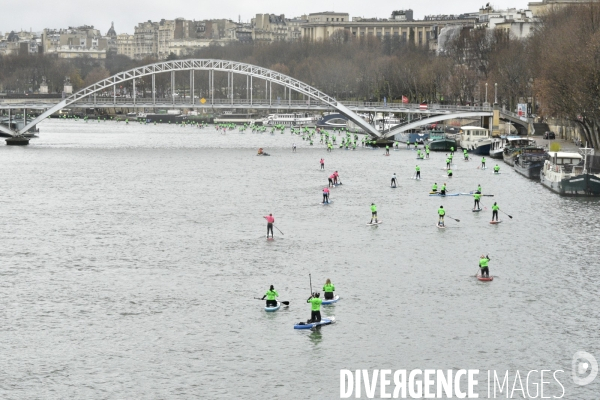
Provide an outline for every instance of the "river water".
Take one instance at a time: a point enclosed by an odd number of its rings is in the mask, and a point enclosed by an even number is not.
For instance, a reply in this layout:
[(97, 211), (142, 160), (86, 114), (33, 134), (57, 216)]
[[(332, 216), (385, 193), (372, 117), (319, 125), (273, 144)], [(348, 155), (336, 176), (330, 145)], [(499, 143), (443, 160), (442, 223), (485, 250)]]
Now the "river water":
[[(595, 200), (561, 197), (501, 164), (501, 175), (477, 168), (478, 160), (463, 162), (457, 153), (454, 178), (445, 179), (444, 154), (432, 153), (430, 160), (420, 162), (423, 180), (414, 181), (415, 152), (401, 149), (384, 158), (382, 149), (326, 152), (317, 142), (314, 147), (292, 134), (218, 133), (212, 128), (48, 120), (40, 125), (41, 135), (27, 148), (0, 146), (2, 185), (0, 272), (2, 303), (0, 317), (0, 398), (5, 399), (110, 399), (225, 398), (332, 399), (340, 397), (340, 369), (480, 369), (479, 397), (487, 399), (486, 370), (524, 375), (530, 370), (557, 370), (567, 399), (599, 399), (600, 377), (586, 387), (572, 384), (571, 359), (578, 350), (600, 357), (600, 334), (598, 328), (598, 248), (600, 204)], [(314, 332), (293, 330), (294, 323), (309, 318), (309, 272), (315, 291), (330, 277), (342, 299), (333, 307), (323, 307), (323, 316), (335, 315), (337, 323)], [(460, 193), (483, 186), (485, 211), (473, 214), (471, 196), (439, 198), (427, 196), (434, 181)], [(272, 283), (290, 307), (271, 314), (264, 313), (260, 298)], [(330, 206), (320, 206), (322, 189), (332, 171), (338, 169), (343, 185), (332, 190)], [(493, 283), (474, 279), (480, 254), (490, 254)], [(272, 212), (276, 220), (275, 240), (267, 243), (264, 216)], [(502, 225), (490, 225), (492, 199), (514, 219), (501, 214)], [(440, 204), (460, 223), (447, 218), (445, 231), (435, 228)], [(371, 202), (377, 203), (381, 226), (368, 226)], [(550, 375), (545, 395), (560, 397), (562, 391)], [(399, 176), (399, 189), (389, 189), (392, 173)], [(263, 147), (272, 157), (255, 157), (257, 147)], [(326, 172), (319, 171), (319, 158), (324, 157)]]

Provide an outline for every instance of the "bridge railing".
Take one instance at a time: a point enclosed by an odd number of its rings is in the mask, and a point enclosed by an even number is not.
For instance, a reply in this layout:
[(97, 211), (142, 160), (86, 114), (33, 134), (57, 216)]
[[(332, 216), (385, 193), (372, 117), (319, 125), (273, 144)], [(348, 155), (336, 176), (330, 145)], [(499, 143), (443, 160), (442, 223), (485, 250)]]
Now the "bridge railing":
[(119, 97), (115, 98), (111, 97), (93, 97), (80, 100), (73, 105), (82, 104), (88, 105), (99, 104), (105, 105), (110, 104), (114, 104), (118, 107), (120, 105), (129, 105), (133, 104), (140, 105), (146, 105), (151, 107), (155, 104), (161, 107), (183, 105), (188, 106), (192, 104), (199, 107), (209, 107), (212, 105), (226, 105), (230, 104), (235, 106), (244, 105), (250, 106), (255, 105), (268, 105), (285, 107), (294, 106), (300, 107), (321, 106), (325, 106), (332, 107), (325, 103), (313, 100), (286, 100), (250, 99), (213, 99), (215, 100), (205, 99), (204, 103), (198, 98), (185, 97), (168, 98), (163, 97), (154, 99), (145, 97), (143, 98)]
[[(157, 97), (154, 99), (150, 97), (123, 97), (97, 96), (78, 101), (87, 105), (92, 104), (113, 104), (117, 105), (122, 104), (132, 104), (153, 106), (155, 104), (162, 107), (170, 105), (188, 105), (193, 104), (200, 107), (203, 106), (209, 107), (213, 104), (218, 105), (259, 105), (263, 106), (266, 105), (286, 107), (291, 107), (329, 106), (325, 103), (314, 100), (262, 99), (214, 99), (206, 98), (204, 103), (196, 96), (193, 100), (188, 96), (179, 96), (174, 98), (168, 97)], [(371, 108), (391, 112), (397, 111), (421, 113), (442, 112), (447, 113), (451, 112), (470, 111), (493, 111), (492, 107), (474, 106), (462, 106), (450, 105), (430, 104), (424, 107), (419, 104), (391, 103), (377, 102), (353, 101), (344, 101), (340, 102), (347, 107), (352, 108), (367, 109)]]

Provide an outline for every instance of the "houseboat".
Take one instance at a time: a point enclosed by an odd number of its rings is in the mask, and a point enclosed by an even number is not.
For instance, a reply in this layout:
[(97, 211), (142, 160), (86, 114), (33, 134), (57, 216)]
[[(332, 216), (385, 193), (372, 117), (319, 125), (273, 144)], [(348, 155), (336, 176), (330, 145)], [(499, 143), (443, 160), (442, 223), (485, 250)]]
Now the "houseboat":
[(583, 157), (580, 154), (571, 152), (549, 152), (550, 158), (545, 161), (540, 176), (541, 183), (553, 191), (565, 196), (600, 196), (600, 177), (587, 172), (586, 165), (586, 160), (582, 161)]
[(434, 130), (429, 132), (429, 136), (427, 140), (427, 144), (429, 145), (431, 151), (450, 151), (452, 147), (456, 150), (458, 147), (456, 140), (447, 137), (444, 130)]
[(504, 146), (506, 145), (509, 138), (518, 138), (518, 136), (502, 136), (498, 137), (492, 137), (491, 141), (491, 145), (489, 155), (491, 158), (498, 159), (503, 159), (503, 154)]
[(465, 126), (461, 127), (460, 136), (460, 147), (468, 150), (472, 154), (487, 156), (489, 153), (491, 146), (491, 138), (489, 129), (475, 126)]
[(287, 114), (269, 114), (263, 121), (263, 125), (268, 126), (275, 126), (279, 125), (288, 126), (304, 126), (316, 123), (316, 117), (308, 113), (289, 113)]
[(549, 157), (548, 153), (546, 152), (544, 148), (536, 146), (529, 146), (521, 149), (521, 152), (515, 157), (514, 166), (515, 171), (530, 179), (539, 179), (541, 170), (545, 162)]
[(216, 124), (224, 123), (225, 124), (234, 124), (238, 125), (247, 124), (255, 124), (258, 119), (258, 115), (253, 113), (243, 114), (238, 113), (234, 113), (230, 111), (224, 111), (222, 114), (214, 118), (213, 122)]
[(504, 147), (502, 155), (504, 162), (511, 166), (514, 166), (514, 158), (520, 153), (522, 148), (529, 146), (535, 146), (536, 142), (532, 139), (516, 136), (507, 138), (507, 142)]

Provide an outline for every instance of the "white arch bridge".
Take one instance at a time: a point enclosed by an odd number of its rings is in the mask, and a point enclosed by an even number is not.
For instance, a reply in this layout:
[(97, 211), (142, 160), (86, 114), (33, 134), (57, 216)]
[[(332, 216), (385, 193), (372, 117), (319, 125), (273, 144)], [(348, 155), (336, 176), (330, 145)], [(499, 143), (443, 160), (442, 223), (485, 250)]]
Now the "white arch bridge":
[[(12, 129), (12, 125), (6, 126), (0, 124), (0, 131), (13, 136), (21, 135), (51, 115), (69, 106), (81, 108), (141, 108), (162, 107), (252, 109), (321, 110), (335, 110), (345, 116), (374, 139), (387, 139), (398, 133), (440, 120), (465, 117), (492, 116), (493, 110), (489, 107), (443, 106), (433, 105), (424, 110), (417, 104), (407, 104), (356, 102), (341, 103), (334, 98), (311, 86), (291, 77), (272, 70), (248, 64), (232, 61), (209, 59), (190, 59), (166, 61), (148, 65), (121, 72), (87, 87), (75, 93), (56, 104), (50, 104), (31, 100), (26, 103), (0, 103), (0, 109), (23, 109), (24, 120), (20, 130)], [(189, 100), (182, 101), (172, 96), (168, 99), (160, 99), (156, 97), (156, 78), (158, 74), (171, 73), (171, 88), (175, 88), (175, 72), (189, 71)], [(420, 119), (406, 125), (396, 127), (390, 132), (382, 133), (360, 116), (356, 112), (406, 113), (410, 115), (417, 115)], [(194, 71), (208, 71), (208, 95), (204, 102), (196, 100), (195, 79)], [(214, 72), (227, 72), (227, 99), (214, 99), (215, 90)], [(151, 99), (137, 98), (136, 79), (151, 77)], [(246, 99), (234, 99), (234, 74), (246, 76)], [(132, 98), (124, 99), (117, 96), (117, 87), (130, 81), (132, 85)], [(253, 97), (254, 78), (265, 81), (264, 98), (257, 99)], [(283, 87), (288, 99), (282, 101), (278, 98), (274, 102), (272, 98), (272, 83)], [(45, 111), (31, 121), (26, 120), (27, 109), (41, 109)], [(291, 100), (291, 91), (302, 94), (307, 100)], [(112, 95), (106, 96), (112, 86)]]

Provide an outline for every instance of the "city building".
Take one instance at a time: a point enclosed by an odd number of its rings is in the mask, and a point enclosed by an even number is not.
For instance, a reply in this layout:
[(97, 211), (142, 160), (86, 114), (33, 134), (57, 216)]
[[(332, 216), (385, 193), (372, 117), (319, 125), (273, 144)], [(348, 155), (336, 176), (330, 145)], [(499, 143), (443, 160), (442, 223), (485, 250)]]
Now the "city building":
[(448, 25), (462, 25), (473, 26), (477, 19), (473, 16), (439, 16), (435, 18), (431, 17), (418, 21), (412, 19), (412, 10), (394, 11), (389, 19), (355, 17), (350, 21), (348, 13), (325, 12), (309, 14), (307, 23), (302, 26), (302, 37), (312, 41), (316, 41), (328, 39), (337, 32), (347, 32), (350, 37), (363, 38), (369, 36), (375, 36), (381, 39), (395, 37), (405, 42), (410, 42), (420, 46), (427, 46), (433, 50), (436, 45), (438, 35), (441, 29)]
[(106, 35), (108, 45), (107, 48), (108, 52), (116, 53), (117, 51), (117, 36), (118, 36), (114, 28), (114, 22), (111, 22), (111, 26), (108, 31)]
[(117, 54), (121, 54), (133, 59), (135, 52), (135, 36), (127, 33), (117, 34), (116, 42), (117, 48)]
[(590, 0), (543, 0), (538, 2), (532, 2), (528, 3), (528, 8), (532, 13), (534, 17), (542, 16), (547, 13), (553, 10), (559, 9), (566, 6), (573, 5), (583, 5), (590, 4)]
[[(232, 41), (251, 41), (251, 33), (247, 27), (226, 19), (198, 21), (181, 18), (173, 20), (167, 20), (163, 19), (159, 22), (148, 21), (138, 24), (135, 28), (134, 33), (133, 58), (140, 59), (147, 57), (156, 57), (160, 59), (165, 59), (172, 53), (179, 56), (192, 54), (195, 49), (204, 47), (214, 43), (220, 45)], [(122, 37), (121, 42), (123, 46), (118, 46), (118, 54), (125, 54), (125, 44), (128, 38)]]
[(23, 31), (17, 32), (12, 31), (3, 36), (0, 35), (0, 55), (30, 55), (39, 54), (41, 47), (41, 41), (38, 34), (30, 31), (30, 32)]
[(512, 38), (521, 39), (528, 37), (532, 33), (534, 28), (540, 23), (539, 19), (534, 16), (532, 10), (519, 10), (515, 9), (499, 10), (494, 10), (489, 4), (485, 7), (481, 9), (480, 8), (477, 27), (492, 29), (503, 32)]
[(290, 41), (299, 40), (302, 36), (301, 26), (307, 22), (307, 17), (305, 16), (293, 19), (286, 19), (284, 15), (266, 14), (256, 14), (256, 17), (252, 19), (251, 26), (252, 40), (262, 42), (285, 41)]
[(85, 25), (80, 27), (70, 27), (67, 29), (54, 30), (56, 29), (44, 29), (41, 36), (41, 45), (43, 53), (49, 55), (54, 54), (61, 58), (89, 57), (96, 58), (106, 58), (106, 52), (108, 48), (109, 38), (101, 35), (100, 31), (92, 26)]

